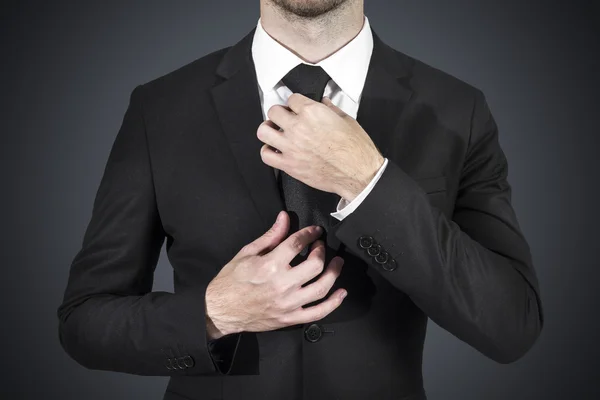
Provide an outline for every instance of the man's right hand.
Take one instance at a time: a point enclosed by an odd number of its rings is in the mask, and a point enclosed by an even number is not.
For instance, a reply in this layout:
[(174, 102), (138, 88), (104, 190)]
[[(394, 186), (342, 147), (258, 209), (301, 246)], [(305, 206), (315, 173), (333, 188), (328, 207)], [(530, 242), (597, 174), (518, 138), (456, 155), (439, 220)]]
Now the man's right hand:
[[(241, 249), (207, 286), (205, 300), (206, 308), (207, 332), (209, 339), (216, 339), (225, 335), (244, 331), (256, 332), (273, 330), (288, 326), (307, 323), (322, 319), (337, 308), (347, 292), (341, 288), (337, 290), (326, 300), (314, 306), (303, 308), (305, 304), (324, 298), (331, 288), (340, 274), (344, 259), (338, 256), (334, 257), (321, 277), (309, 285), (301, 287), (323, 271), (325, 259), (325, 247), (323, 241), (317, 239), (322, 233), (316, 226), (309, 226), (299, 230), (283, 241), (289, 229), (289, 217), (285, 211), (281, 211), (274, 225), (264, 234)], [(310, 243), (312, 243), (307, 259), (293, 268), (289, 264), (297, 254)]]

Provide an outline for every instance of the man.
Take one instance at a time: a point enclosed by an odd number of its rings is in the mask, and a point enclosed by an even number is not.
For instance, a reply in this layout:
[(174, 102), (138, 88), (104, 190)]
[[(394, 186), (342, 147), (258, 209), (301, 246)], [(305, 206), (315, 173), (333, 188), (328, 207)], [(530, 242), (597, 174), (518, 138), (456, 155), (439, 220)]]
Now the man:
[[(258, 25), (235, 45), (213, 52), (174, 72), (136, 88), (106, 164), (81, 249), (73, 261), (63, 303), (58, 308), (60, 340), (68, 354), (86, 368), (171, 377), (163, 399), (426, 399), (421, 368), (427, 317), (496, 362), (509, 363), (523, 356), (538, 338), (543, 321), (539, 287), (529, 251), (512, 207), (506, 160), (498, 142), (498, 130), (481, 90), (389, 47), (372, 31), (360, 0), (261, 0)], [(153, 274), (164, 239), (174, 274), (174, 293), (152, 292)]]

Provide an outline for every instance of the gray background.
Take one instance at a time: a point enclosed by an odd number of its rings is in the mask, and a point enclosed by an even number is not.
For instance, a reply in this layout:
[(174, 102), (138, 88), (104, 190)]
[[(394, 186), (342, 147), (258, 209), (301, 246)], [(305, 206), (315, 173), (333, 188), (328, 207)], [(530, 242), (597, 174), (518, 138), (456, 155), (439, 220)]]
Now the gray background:
[[(120, 125), (131, 89), (217, 49), (233, 44), (255, 26), (259, 14), (258, 1), (148, 1), (92, 2), (4, 1), (2, 13), (1, 107), (2, 241), (2, 344), (0, 397), (8, 399), (160, 399), (167, 382), (166, 377), (144, 377), (83, 369), (68, 357), (58, 343), (56, 309), (62, 299), (71, 260), (79, 248), (110, 147)], [(443, 70), (484, 90), (500, 129), (500, 140), (509, 161), (514, 206), (523, 230), (529, 240), (540, 281), (546, 317), (545, 328), (534, 348), (522, 359), (511, 365), (497, 365), (431, 322), (424, 355), (424, 380), (430, 399), (600, 399), (597, 306), (598, 258), (598, 132), (599, 10), (597, 1), (545, 2), (518, 1), (366, 0), (365, 11), (378, 35), (395, 48)], [(163, 253), (157, 270), (155, 290), (172, 290), (171, 268)]]

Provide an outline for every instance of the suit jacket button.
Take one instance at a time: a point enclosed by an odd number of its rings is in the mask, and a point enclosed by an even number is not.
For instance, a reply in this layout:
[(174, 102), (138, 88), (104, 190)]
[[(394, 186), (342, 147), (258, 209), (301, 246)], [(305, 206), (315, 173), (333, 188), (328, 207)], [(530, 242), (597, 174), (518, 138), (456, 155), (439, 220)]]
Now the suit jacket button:
[(387, 263), (383, 264), (382, 266), (384, 270), (389, 271), (393, 271), (397, 268), (397, 264), (395, 260), (396, 259), (390, 258)]
[(363, 248), (364, 249), (370, 248), (374, 243), (375, 242), (372, 236), (361, 236), (359, 239), (358, 243), (359, 247)]
[(183, 357), (179, 357), (176, 359), (176, 363), (178, 368), (179, 369), (183, 370), (187, 368), (184, 363), (183, 361)]
[(367, 249), (367, 253), (371, 256), (374, 257), (378, 255), (379, 255), (382, 250), (382, 249), (381, 245), (377, 244), (374, 245)]
[(192, 357), (188, 355), (186, 356), (184, 356), (183, 359), (184, 365), (189, 368), (193, 367), (194, 365), (194, 361)]
[(304, 331), (306, 340), (312, 343), (316, 342), (320, 339), (322, 335), (322, 331), (318, 324), (312, 324)]
[(382, 251), (376, 256), (375, 257), (375, 261), (380, 264), (385, 264), (388, 260), (388, 254), (386, 251)]

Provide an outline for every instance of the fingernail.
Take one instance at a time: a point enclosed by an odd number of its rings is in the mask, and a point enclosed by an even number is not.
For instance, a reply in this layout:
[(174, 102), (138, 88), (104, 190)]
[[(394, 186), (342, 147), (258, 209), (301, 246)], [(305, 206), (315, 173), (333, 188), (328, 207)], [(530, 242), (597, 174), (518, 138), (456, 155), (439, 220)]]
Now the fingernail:
[(281, 222), (280, 221), (282, 217), (283, 211), (280, 211), (277, 216), (275, 223)]
[(341, 299), (344, 299), (346, 297), (347, 293), (346, 291), (343, 291), (341, 295), (340, 296)]
[(324, 229), (320, 226), (318, 226), (317, 225), (316, 230), (317, 233), (321, 233), (323, 230)]

